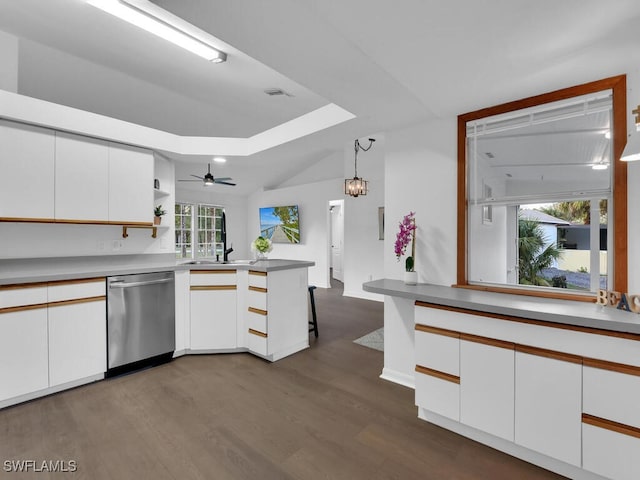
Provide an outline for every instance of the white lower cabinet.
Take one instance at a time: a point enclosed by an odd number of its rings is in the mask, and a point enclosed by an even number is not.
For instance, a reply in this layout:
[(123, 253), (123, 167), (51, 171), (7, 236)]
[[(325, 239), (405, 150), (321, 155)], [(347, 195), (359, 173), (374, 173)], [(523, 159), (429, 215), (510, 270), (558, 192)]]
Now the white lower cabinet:
[(0, 313), (0, 401), (48, 388), (48, 372), (47, 305), (45, 307)]
[(237, 348), (236, 321), (236, 308), (237, 292), (235, 287), (227, 289), (217, 289), (225, 287), (217, 287), (213, 286), (195, 290), (191, 286), (190, 307), (191, 314), (190, 337), (190, 350), (233, 349)]
[(460, 422), (475, 428), (510, 441), (514, 441), (514, 386), (515, 354), (514, 345), (506, 342), (493, 342), (489, 344), (466, 340), (463, 335), (460, 347)]
[(237, 275), (235, 270), (192, 270), (190, 274), (190, 321), (189, 344), (192, 351), (224, 350), (237, 348), (238, 344), (237, 335)]
[(582, 393), (582, 364), (544, 356), (516, 351), (515, 374), (515, 443), (573, 465), (581, 467)]
[(76, 385), (98, 379), (106, 370), (106, 302), (104, 277), (80, 280), (30, 284), (15, 286), (0, 286), (0, 405), (4, 406), (52, 392), (54, 388), (72, 382)]
[(416, 361), (415, 384), (415, 401), (417, 406), (454, 420), (459, 421), (460, 415), (460, 345), (459, 334), (442, 329), (421, 327), (424, 329), (415, 331), (415, 355)]
[(49, 338), (49, 382), (51, 387), (104, 373), (106, 369), (106, 323), (105, 319), (106, 305), (105, 299), (88, 302), (50, 306), (48, 310)]

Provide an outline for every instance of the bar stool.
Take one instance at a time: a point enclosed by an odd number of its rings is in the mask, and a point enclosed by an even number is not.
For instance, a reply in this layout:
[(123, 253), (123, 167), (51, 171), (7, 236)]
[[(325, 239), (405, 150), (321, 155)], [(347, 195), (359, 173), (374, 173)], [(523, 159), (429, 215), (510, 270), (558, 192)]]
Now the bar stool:
[(315, 337), (318, 338), (318, 331), (317, 318), (315, 304), (314, 291), (317, 287), (313, 285), (308, 285), (308, 289), (310, 297), (312, 316), (312, 321), (309, 321), (309, 325), (311, 325), (311, 328), (309, 328), (309, 332), (314, 332)]

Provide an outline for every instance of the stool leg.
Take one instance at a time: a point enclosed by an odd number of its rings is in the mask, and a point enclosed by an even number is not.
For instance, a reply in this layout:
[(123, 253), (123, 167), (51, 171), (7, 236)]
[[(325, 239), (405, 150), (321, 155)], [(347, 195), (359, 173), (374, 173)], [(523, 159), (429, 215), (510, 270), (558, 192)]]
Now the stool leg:
[(315, 305), (314, 292), (312, 288), (309, 288), (310, 299), (311, 303), (312, 315), (312, 322), (310, 322), (313, 326), (314, 327), (308, 331), (314, 331), (314, 334), (317, 339), (318, 337), (318, 331), (317, 318)]

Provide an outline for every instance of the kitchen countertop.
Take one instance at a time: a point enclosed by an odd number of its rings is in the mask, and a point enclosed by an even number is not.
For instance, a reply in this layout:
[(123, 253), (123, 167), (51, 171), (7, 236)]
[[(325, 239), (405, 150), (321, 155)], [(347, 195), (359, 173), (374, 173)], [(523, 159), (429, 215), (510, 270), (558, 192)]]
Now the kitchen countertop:
[(428, 284), (406, 285), (402, 280), (383, 279), (363, 283), (363, 290), (370, 292), (440, 305), (524, 318), (569, 325), (586, 327), (626, 333), (640, 334), (640, 315), (592, 303), (481, 291)]
[(177, 261), (173, 255), (156, 254), (148, 255), (97, 256), (87, 257), (72, 257), (0, 260), (0, 285), (31, 283), (108, 276), (145, 273), (164, 271), (193, 270), (252, 270), (266, 272), (315, 266), (315, 262), (309, 261), (278, 259), (261, 260), (252, 264), (244, 263), (217, 263), (187, 264), (188, 260), (182, 259)]

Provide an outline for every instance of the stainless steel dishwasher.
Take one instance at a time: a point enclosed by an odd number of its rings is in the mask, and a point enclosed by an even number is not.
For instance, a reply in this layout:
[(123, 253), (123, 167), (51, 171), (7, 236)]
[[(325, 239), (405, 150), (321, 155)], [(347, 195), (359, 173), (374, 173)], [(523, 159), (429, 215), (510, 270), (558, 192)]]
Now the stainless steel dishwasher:
[(107, 278), (107, 308), (108, 376), (116, 375), (125, 371), (156, 363), (170, 360), (175, 349), (175, 272), (155, 272), (152, 273), (115, 276)]

